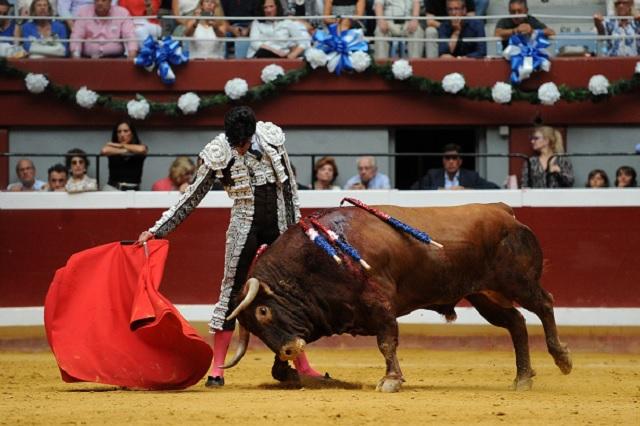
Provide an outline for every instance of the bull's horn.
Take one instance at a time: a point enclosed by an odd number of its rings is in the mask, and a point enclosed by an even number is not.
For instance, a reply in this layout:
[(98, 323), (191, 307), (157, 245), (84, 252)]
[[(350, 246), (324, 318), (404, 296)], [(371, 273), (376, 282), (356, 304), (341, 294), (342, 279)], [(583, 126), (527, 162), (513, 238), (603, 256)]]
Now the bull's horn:
[(251, 278), (246, 282), (249, 287), (247, 294), (243, 300), (236, 308), (227, 318), (227, 320), (233, 319), (252, 302), (255, 298), (259, 290), (260, 285), (259, 281), (255, 278)]
[(238, 364), (245, 354), (248, 346), (250, 335), (249, 331), (239, 324), (239, 337), (238, 346), (235, 353), (233, 358), (229, 362), (224, 364), (221, 368), (225, 369), (233, 367)]

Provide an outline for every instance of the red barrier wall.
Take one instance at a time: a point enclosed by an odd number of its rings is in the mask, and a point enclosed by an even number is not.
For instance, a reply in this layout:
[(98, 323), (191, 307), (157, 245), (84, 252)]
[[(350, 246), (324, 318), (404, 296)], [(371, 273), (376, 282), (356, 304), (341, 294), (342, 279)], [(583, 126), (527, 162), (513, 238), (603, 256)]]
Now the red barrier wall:
[[(518, 218), (533, 229), (542, 244), (547, 265), (543, 280), (544, 287), (553, 293), (558, 307), (640, 307), (640, 266), (636, 249), (640, 244), (640, 207), (597, 207), (566, 208), (527, 207), (514, 209)], [(23, 306), (41, 306), (54, 271), (63, 265), (72, 253), (101, 244), (124, 239), (135, 239), (141, 230), (148, 228), (159, 216), (163, 209), (118, 209), (114, 210), (0, 210), (0, 307)], [(212, 303), (216, 300), (222, 272), (225, 231), (230, 216), (227, 208), (199, 208), (169, 237), (171, 247), (161, 291), (176, 304), (199, 304)]]

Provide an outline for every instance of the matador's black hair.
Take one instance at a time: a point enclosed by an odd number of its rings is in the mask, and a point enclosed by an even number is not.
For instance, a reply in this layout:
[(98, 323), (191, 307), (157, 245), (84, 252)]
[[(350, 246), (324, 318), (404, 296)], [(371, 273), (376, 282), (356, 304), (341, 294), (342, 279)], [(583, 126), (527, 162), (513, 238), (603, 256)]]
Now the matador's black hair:
[(256, 128), (256, 118), (252, 109), (246, 106), (242, 106), (238, 107), (235, 107), (227, 112), (224, 119), (225, 133), (230, 145), (233, 147), (240, 145), (245, 141), (254, 135)]

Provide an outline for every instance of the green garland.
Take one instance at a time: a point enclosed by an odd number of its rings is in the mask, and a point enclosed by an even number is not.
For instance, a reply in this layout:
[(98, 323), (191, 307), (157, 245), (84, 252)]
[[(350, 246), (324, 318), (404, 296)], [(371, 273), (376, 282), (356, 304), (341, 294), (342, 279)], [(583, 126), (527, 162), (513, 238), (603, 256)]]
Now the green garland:
[[(440, 81), (418, 76), (412, 76), (402, 81), (396, 79), (392, 71), (392, 66), (390, 62), (381, 65), (372, 60), (371, 65), (364, 73), (375, 73), (386, 80), (403, 83), (431, 96), (448, 96), (459, 97), (479, 101), (493, 101), (491, 93), (492, 87), (465, 87), (454, 95), (445, 92)], [(630, 93), (640, 88), (640, 74), (634, 74), (632, 78), (627, 80), (623, 79), (611, 83), (607, 95), (594, 95), (586, 88), (571, 88), (565, 85), (557, 86), (561, 96), (561, 100), (568, 102), (583, 102), (588, 101), (599, 102), (614, 96)], [(301, 80), (313, 71), (307, 62), (302, 68), (291, 70), (280, 76), (271, 82), (256, 86), (248, 90), (242, 101), (257, 102), (277, 94), (280, 90)], [(77, 89), (67, 85), (59, 85), (50, 81), (44, 92), (52, 94), (57, 98), (64, 101), (76, 103), (76, 96)], [(151, 113), (161, 113), (171, 116), (183, 115), (176, 102), (158, 102), (147, 99)], [(211, 108), (228, 104), (234, 101), (224, 94), (216, 94), (208, 96), (201, 97), (198, 112)], [(112, 97), (108, 95), (99, 95), (96, 104), (105, 108), (116, 111), (127, 112), (127, 100)], [(517, 101), (539, 104), (537, 91), (526, 91), (517, 86), (512, 86), (512, 102)], [(0, 58), (0, 76), (24, 79), (28, 73), (15, 67), (10, 66), (5, 58)], [(142, 98), (141, 94), (136, 97)]]

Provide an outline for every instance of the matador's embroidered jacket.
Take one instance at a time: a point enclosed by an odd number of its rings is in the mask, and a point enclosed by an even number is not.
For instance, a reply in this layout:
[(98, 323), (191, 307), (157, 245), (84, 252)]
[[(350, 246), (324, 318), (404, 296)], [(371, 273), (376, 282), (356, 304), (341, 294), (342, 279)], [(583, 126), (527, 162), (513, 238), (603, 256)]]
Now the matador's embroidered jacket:
[(243, 156), (229, 146), (224, 132), (215, 138), (199, 154), (204, 163), (198, 170), (194, 181), (175, 205), (163, 213), (160, 219), (148, 230), (158, 237), (164, 237), (173, 230), (191, 213), (210, 190), (216, 179), (221, 179), (230, 198), (234, 200), (231, 212), (231, 220), (227, 231), (224, 273), (219, 301), (215, 306), (210, 326), (214, 330), (221, 329), (227, 315), (229, 301), (235, 278), (237, 265), (252, 224), (254, 212), (254, 188), (268, 183), (275, 184), (277, 189), (278, 225), (280, 233), (284, 233), (288, 226), (297, 222), (300, 218), (299, 202), (295, 178), (284, 145), (285, 137), (280, 127), (268, 122), (258, 122), (252, 141), (252, 148)]

